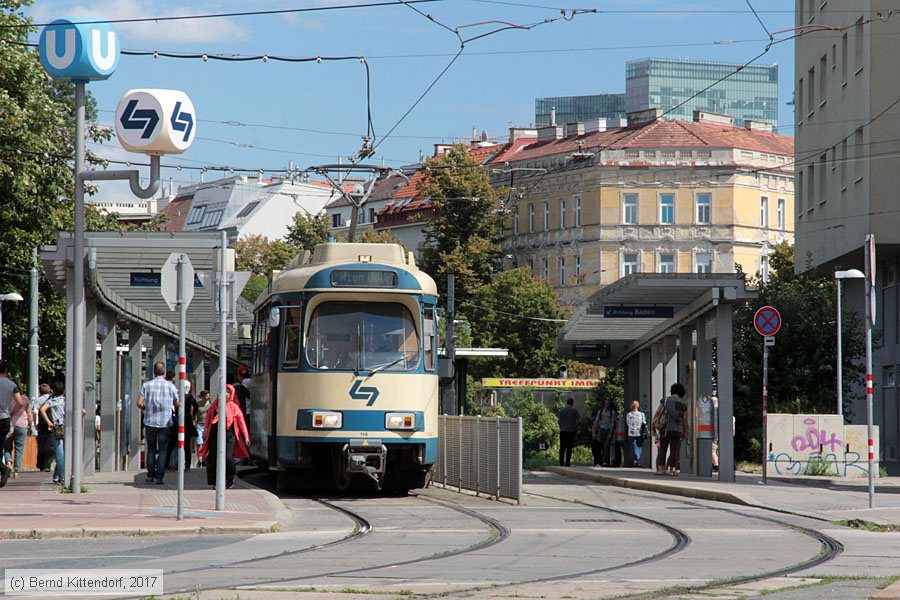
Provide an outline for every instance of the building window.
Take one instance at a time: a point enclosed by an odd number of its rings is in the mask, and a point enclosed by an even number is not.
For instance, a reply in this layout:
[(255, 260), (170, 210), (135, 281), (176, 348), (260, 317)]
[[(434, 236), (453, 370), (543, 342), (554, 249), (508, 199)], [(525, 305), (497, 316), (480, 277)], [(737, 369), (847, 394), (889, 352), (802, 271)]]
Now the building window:
[(639, 272), (639, 255), (636, 253), (623, 253), (623, 276), (625, 276)]
[(826, 76), (827, 72), (827, 54), (821, 56), (820, 60), (819, 79), (819, 106), (822, 106), (827, 100), (827, 80)]
[(764, 254), (760, 256), (759, 267), (759, 274), (761, 282), (768, 282), (769, 266), (769, 259), (768, 255)]
[(766, 229), (769, 225), (769, 214), (768, 197), (764, 196), (760, 198), (760, 226)]
[(707, 193), (701, 193), (696, 195), (696, 222), (699, 224), (709, 224), (711, 221), (711, 194)]
[(582, 201), (580, 195), (576, 195), (573, 197), (574, 207), (574, 226), (578, 227), (582, 226)]
[(863, 68), (864, 64), (864, 46), (865, 42), (863, 18), (861, 16), (855, 25), (854, 29), (855, 43), (855, 57), (856, 71), (857, 75)]
[(542, 279), (545, 281), (549, 281), (549, 258), (541, 258), (542, 268)]
[(550, 227), (550, 210), (548, 201), (544, 201), (542, 206), (543, 210), (542, 214), (543, 218), (542, 222), (544, 231), (549, 231)]
[(558, 286), (563, 287), (567, 284), (566, 278), (565, 257), (560, 256), (558, 259), (557, 272), (558, 270)]
[(674, 224), (674, 194), (661, 194), (659, 204), (660, 202), (659, 223), (662, 224)]
[(528, 220), (529, 218), (528, 225), (528, 229), (529, 233), (534, 232), (535, 228), (535, 212), (533, 203), (529, 203), (528, 207), (529, 211)]
[(807, 79), (807, 94), (808, 108), (807, 117), (811, 117), (814, 113), (816, 105), (815, 92), (816, 91), (815, 84), (815, 67), (808, 70)]
[(638, 216), (638, 194), (624, 194), (623, 199), (623, 224), (637, 224)]
[(559, 229), (564, 229), (566, 226), (566, 203), (565, 199), (560, 199), (559, 204), (559, 213), (558, 217), (559, 223)]
[(513, 231), (514, 235), (519, 235), (519, 207), (515, 207), (513, 215)]
[(574, 256), (574, 275), (579, 283), (581, 282), (580, 276), (581, 276), (581, 256)]
[(224, 213), (224, 209), (218, 209), (220, 210), (207, 211), (204, 216), (200, 227), (209, 228), (218, 227)]
[(848, 34), (845, 32), (842, 37), (841, 44), (841, 73), (842, 83), (846, 84), (848, 77), (847, 73), (848, 71), (848, 56), (849, 52), (848, 45)]
[(695, 256), (695, 272), (700, 274), (705, 273), (712, 273), (712, 256), (708, 253), (697, 253)]
[(337, 214), (332, 214), (332, 227), (337, 228), (342, 227), (341, 216), (339, 213), (335, 213)]
[(534, 261), (533, 257), (529, 257), (527, 261), (528, 268), (533, 277), (535, 272), (534, 265)]
[(675, 255), (672, 253), (664, 253), (659, 255), (659, 273), (675, 273)]
[(786, 230), (786, 200), (783, 198), (778, 198), (777, 203), (777, 228), (780, 230)]
[(191, 208), (185, 224), (188, 225), (193, 225), (201, 222), (205, 211), (205, 206), (199, 206)]
[(369, 208), (368, 213), (368, 222), (371, 223), (375, 223), (376, 219), (376, 212), (374, 208)]
[(253, 211), (260, 203), (260, 201), (250, 201), (236, 216), (236, 218), (244, 218), (249, 216)]

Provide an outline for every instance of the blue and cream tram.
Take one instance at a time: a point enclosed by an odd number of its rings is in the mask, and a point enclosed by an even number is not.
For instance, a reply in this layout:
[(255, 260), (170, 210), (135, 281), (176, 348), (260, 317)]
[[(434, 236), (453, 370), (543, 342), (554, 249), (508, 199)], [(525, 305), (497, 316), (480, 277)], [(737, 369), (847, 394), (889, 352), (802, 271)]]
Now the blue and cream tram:
[(256, 308), (250, 426), (252, 455), (278, 474), (279, 487), (320, 487), (331, 481), (341, 490), (356, 482), (369, 487), (406, 490), (428, 485), (437, 455), (438, 379), (437, 366), (436, 283), (416, 266), (412, 254), (393, 244), (327, 243), (297, 257), (284, 271), (275, 274), (268, 291), (259, 297)]

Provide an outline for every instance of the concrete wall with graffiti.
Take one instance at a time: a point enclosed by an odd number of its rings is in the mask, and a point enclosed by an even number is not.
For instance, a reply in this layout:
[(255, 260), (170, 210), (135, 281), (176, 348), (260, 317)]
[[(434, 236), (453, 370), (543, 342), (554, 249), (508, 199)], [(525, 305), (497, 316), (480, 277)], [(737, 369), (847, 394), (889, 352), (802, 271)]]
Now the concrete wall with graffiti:
[[(813, 415), (769, 414), (767, 427), (768, 445), (767, 473), (771, 476), (789, 476), (826, 475), (851, 478), (858, 477), (868, 477), (868, 460), (867, 429), (866, 425), (845, 425), (841, 415)], [(878, 427), (874, 431), (875, 476), (878, 476), (878, 459), (880, 455)]]

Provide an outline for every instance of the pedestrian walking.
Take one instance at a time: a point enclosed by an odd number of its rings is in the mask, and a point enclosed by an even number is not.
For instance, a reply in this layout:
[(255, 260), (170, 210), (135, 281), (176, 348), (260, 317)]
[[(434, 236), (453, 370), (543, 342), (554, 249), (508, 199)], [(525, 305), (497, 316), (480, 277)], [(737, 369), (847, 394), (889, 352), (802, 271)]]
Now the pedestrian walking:
[(37, 467), (40, 472), (49, 472), (52, 464), (54, 453), (53, 433), (44, 420), (40, 418), (40, 409), (52, 396), (52, 389), (49, 384), (45, 383), (39, 386), (40, 395), (34, 400), (32, 400), (33, 418), (35, 424), (37, 440)]
[(580, 417), (578, 411), (574, 407), (574, 398), (569, 397), (566, 401), (566, 406), (561, 409), (558, 416), (558, 421), (560, 433), (560, 438), (559, 461), (560, 466), (570, 466), (572, 453), (574, 448), (578, 422)]
[(18, 385), (6, 376), (7, 372), (7, 364), (0, 360), (0, 446), (2, 454), (0, 462), (0, 487), (5, 486), (12, 472), (11, 468), (8, 464), (7, 456), (11, 455), (13, 442), (10, 410), (12, 403), (20, 401), (20, 391)]
[(53, 448), (56, 463), (53, 474), (53, 484), (63, 484), (65, 459), (65, 416), (66, 404), (64, 383), (59, 381), (54, 383), (51, 397), (40, 407), (40, 416), (47, 428), (51, 432)]
[[(666, 474), (674, 476), (678, 475), (680, 471), (680, 449), (684, 431), (683, 416), (687, 409), (684, 399), (686, 392), (684, 386), (678, 382), (670, 387), (670, 395), (665, 399), (661, 408), (654, 417), (654, 427), (659, 429), (660, 445), (656, 466), (658, 475)], [(659, 420), (656, 415), (665, 414), (665, 427), (658, 427)], [(668, 460), (666, 457), (668, 450)]]
[[(195, 422), (198, 410), (198, 405), (196, 400), (190, 392), (191, 388), (191, 382), (186, 380), (184, 382), (185, 413), (184, 426), (185, 470), (189, 471), (193, 460), (194, 440), (197, 435), (197, 430)], [(173, 438), (177, 443), (178, 426), (178, 416), (176, 410), (173, 419), (173, 425), (170, 440), (170, 452), (169, 465), (170, 469), (177, 470), (177, 445), (173, 448), (171, 442)]]
[(595, 467), (604, 466), (609, 467), (611, 458), (610, 455), (610, 447), (612, 440), (612, 432), (616, 417), (616, 411), (611, 400), (607, 399), (601, 409), (597, 411), (592, 428), (592, 436), (596, 443), (595, 460)]
[(19, 393), (18, 398), (14, 395), (9, 407), (12, 429), (12, 437), (14, 448), (14, 456), (12, 477), (17, 478), (22, 466), (22, 459), (27, 438), (33, 427), (33, 420), (30, 401), (25, 394)]
[(626, 418), (626, 414), (616, 411), (614, 429), (613, 427), (612, 455), (612, 459), (611, 466), (618, 468), (624, 466), (625, 456), (625, 450), (628, 440)]
[(172, 424), (172, 415), (178, 401), (178, 395), (174, 385), (165, 378), (166, 373), (165, 364), (157, 361), (154, 365), (154, 379), (144, 383), (137, 401), (137, 407), (144, 412), (145, 439), (147, 446), (145, 462), (147, 469), (147, 483), (154, 482), (159, 485), (163, 484), (165, 474), (169, 432)]
[[(225, 421), (226, 433), (226, 449), (225, 453), (226, 477), (226, 488), (232, 488), (236, 472), (234, 458), (249, 458), (248, 450), (250, 442), (249, 435), (243, 413), (233, 386), (229, 384), (226, 387), (226, 417)], [(218, 397), (211, 405), (206, 414), (205, 425), (205, 442), (198, 453), (204, 458), (206, 463), (207, 483), (214, 487), (216, 483), (216, 462), (218, 458), (218, 428), (221, 424), (219, 409), (219, 402)]]
[(632, 410), (626, 415), (626, 421), (628, 432), (628, 438), (631, 447), (633, 462), (633, 467), (640, 467), (640, 463), (642, 454), (642, 449), (645, 438), (645, 434), (649, 435), (647, 430), (646, 421), (646, 417), (640, 409), (640, 402), (635, 399), (632, 403)]
[(204, 442), (205, 435), (205, 423), (206, 415), (209, 409), (210, 401), (210, 392), (207, 390), (201, 390), (197, 403), (197, 418), (196, 416), (197, 430), (196, 446), (197, 454), (197, 467), (204, 467), (204, 461), (200, 454), (199, 450)]

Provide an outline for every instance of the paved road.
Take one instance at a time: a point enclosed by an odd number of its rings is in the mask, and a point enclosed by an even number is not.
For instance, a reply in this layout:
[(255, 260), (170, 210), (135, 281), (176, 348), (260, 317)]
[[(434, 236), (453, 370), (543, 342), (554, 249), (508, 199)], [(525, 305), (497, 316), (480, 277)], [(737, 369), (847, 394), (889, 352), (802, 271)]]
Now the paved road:
[[(282, 497), (292, 517), (282, 532), (272, 534), (244, 535), (0, 541), (4, 566), (36, 568), (159, 568), (165, 572), (165, 591), (196, 598), (251, 598), (353, 600), (438, 596), (495, 600), (511, 598), (606, 598), (658, 591), (657, 597), (690, 598), (732, 598), (801, 585), (766, 597), (785, 600), (869, 598), (883, 577), (900, 575), (900, 534), (879, 534), (841, 528), (819, 520), (762, 511), (758, 509), (599, 485), (546, 473), (527, 476), (525, 504), (517, 506), (432, 488), (417, 496), (363, 496), (326, 499), (329, 505), (301, 497)], [(843, 544), (843, 553), (825, 563), (774, 578), (766, 574), (791, 569), (818, 556), (824, 547), (815, 530)], [(737, 578), (763, 578), (759, 581), (704, 590), (702, 586)], [(336, 507), (360, 516), (364, 521), (355, 521)]]

